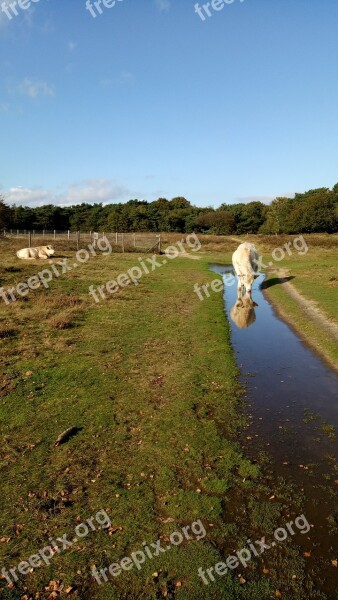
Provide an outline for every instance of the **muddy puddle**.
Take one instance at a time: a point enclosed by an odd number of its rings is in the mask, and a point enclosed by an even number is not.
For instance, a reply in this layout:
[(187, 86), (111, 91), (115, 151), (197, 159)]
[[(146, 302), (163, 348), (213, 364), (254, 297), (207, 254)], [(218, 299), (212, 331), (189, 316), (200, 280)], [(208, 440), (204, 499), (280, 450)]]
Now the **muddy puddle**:
[[(274, 479), (283, 478), (304, 493), (303, 512), (314, 526), (311, 530), (311, 555), (308, 562), (315, 564), (318, 575), (318, 588), (327, 594), (327, 598), (338, 598), (338, 570), (331, 563), (338, 558), (338, 474), (337, 470), (338, 444), (338, 377), (297, 335), (286, 323), (279, 318), (263, 293), (261, 287), (265, 276), (260, 276), (253, 285), (252, 299), (258, 306), (236, 307), (237, 294), (236, 285), (224, 286), (225, 307), (231, 327), (232, 342), (246, 388), (246, 401), (250, 424), (242, 438), (246, 453), (256, 460), (262, 450), (270, 456)], [(211, 271), (224, 276), (233, 272), (231, 265), (209, 264)]]

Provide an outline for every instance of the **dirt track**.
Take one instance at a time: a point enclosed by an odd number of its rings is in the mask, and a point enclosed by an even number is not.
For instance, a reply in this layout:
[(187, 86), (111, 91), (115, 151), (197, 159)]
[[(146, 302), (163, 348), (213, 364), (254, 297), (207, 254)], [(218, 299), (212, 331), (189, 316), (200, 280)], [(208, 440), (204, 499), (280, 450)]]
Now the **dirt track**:
[[(338, 344), (338, 325), (327, 317), (318, 307), (314, 301), (310, 300), (304, 296), (288, 281), (289, 271), (285, 269), (267, 270), (268, 275), (274, 273), (278, 278), (285, 291), (298, 305), (306, 316), (323, 331), (336, 341)], [(294, 326), (298, 330), (300, 335), (318, 352), (324, 355), (333, 368), (338, 372), (338, 367), (326, 353), (314, 341), (310, 339), (301, 332), (294, 321), (286, 311), (277, 303), (269, 295), (269, 300), (283, 319), (290, 324)]]
[(320, 310), (317, 306), (315, 302), (305, 298), (304, 296), (300, 294), (290, 282), (283, 282), (283, 287), (287, 292), (302, 308), (305, 313), (315, 322), (323, 329), (327, 331), (332, 338), (338, 342), (338, 325), (332, 321), (327, 318)]

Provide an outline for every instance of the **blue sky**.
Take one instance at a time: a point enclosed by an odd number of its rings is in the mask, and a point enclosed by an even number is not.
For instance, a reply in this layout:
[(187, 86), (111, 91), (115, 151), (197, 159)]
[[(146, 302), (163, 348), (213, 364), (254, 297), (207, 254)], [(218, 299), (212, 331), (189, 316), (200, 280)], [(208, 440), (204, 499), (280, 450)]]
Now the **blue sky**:
[(82, 202), (111, 202), (183, 195), (199, 206), (218, 206), (223, 202), (246, 201), (253, 198), (267, 201), (278, 195), (287, 195), (320, 186), (331, 186), (338, 182), (337, 142), (338, 138), (338, 0), (235, 0), (203, 21), (194, 10), (195, 0), (120, 0), (94, 19), (86, 8), (86, 0), (36, 0), (28, 10), (17, 9), (19, 14), (10, 19), (0, 11), (0, 190), (11, 203), (35, 206), (50, 202), (65, 205)]

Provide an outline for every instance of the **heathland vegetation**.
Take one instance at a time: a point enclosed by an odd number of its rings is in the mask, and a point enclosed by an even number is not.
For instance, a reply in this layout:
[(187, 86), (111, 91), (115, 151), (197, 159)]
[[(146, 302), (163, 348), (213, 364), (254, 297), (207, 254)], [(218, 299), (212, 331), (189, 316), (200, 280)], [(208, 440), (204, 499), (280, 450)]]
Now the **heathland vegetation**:
[(223, 204), (216, 209), (210, 206), (202, 207), (195, 206), (182, 196), (171, 199), (160, 198), (152, 202), (144, 200), (132, 199), (125, 203), (117, 203), (104, 205), (100, 203), (90, 204), (83, 203), (75, 206), (64, 207), (48, 205), (38, 207), (6, 206), (5, 200), (0, 198), (0, 228), (27, 230), (35, 230), (124, 231), (160, 231), (184, 233), (192, 232), (221, 235), (265, 234), (320, 233), (338, 233), (338, 182), (332, 189), (320, 188), (296, 194), (294, 198), (278, 197), (268, 205), (260, 201), (254, 201), (246, 203)]
[[(9, 304), (0, 303), (0, 415), (3, 443), (0, 455), (1, 496), (0, 501), (0, 562), (7, 572), (63, 534), (70, 536), (76, 525), (105, 508), (113, 525), (106, 531), (94, 531), (42, 565), (8, 586), (5, 578), (0, 578), (0, 597), (6, 600), (58, 598), (101, 600), (179, 598), (183, 600), (265, 600), (276, 597), (298, 600), (318, 600), (325, 597), (313, 584), (323, 564), (320, 545), (308, 560), (294, 538), (209, 585), (200, 580), (198, 568), (208, 568), (245, 545), (247, 539), (260, 540), (304, 511), (304, 494), (281, 479), (274, 480), (266, 452), (253, 459), (248, 453), (247, 428), (249, 421), (244, 409), (242, 388), (230, 338), (230, 327), (224, 316), (222, 293), (212, 295), (202, 303), (192, 289), (215, 278), (207, 266), (210, 261), (228, 263), (241, 238), (203, 237), (198, 261), (179, 257), (99, 304), (90, 299), (88, 288), (116, 277), (135, 265), (134, 253), (99, 255), (53, 281), (49, 289), (42, 288)], [(166, 547), (171, 534), (201, 518), (207, 534), (203, 540), (192, 539), (144, 563), (140, 572), (134, 569), (99, 585), (91, 575), (93, 566), (102, 569), (158, 539)], [(32, 261), (18, 261), (15, 254), (20, 240), (5, 237), (0, 240), (1, 264), (1, 285), (6, 288), (32, 277), (41, 266)], [(318, 270), (332, 254), (335, 236), (306, 237), (320, 281), (320, 289), (331, 290), (331, 283)], [(56, 241), (56, 256), (74, 260), (76, 246)], [(77, 428), (77, 434), (57, 449), (54, 445), (59, 434), (70, 427)], [(261, 236), (263, 255), (270, 257), (277, 238)], [(180, 239), (178, 234), (165, 234), (163, 247)], [(336, 316), (335, 305), (327, 305), (328, 315)], [(308, 257), (305, 271), (313, 268)], [(277, 245), (283, 244), (285, 239), (278, 236)], [(324, 481), (327, 494), (330, 482)]]

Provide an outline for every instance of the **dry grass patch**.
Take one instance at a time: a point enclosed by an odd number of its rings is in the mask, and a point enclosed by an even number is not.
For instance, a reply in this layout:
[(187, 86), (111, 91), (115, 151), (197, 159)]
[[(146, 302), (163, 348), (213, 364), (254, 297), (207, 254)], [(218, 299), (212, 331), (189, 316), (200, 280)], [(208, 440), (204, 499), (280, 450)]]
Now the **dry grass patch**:
[(54, 315), (49, 319), (49, 323), (53, 328), (61, 330), (68, 329), (75, 326), (76, 319), (79, 315), (79, 311), (74, 308), (70, 308), (61, 311), (60, 313)]

